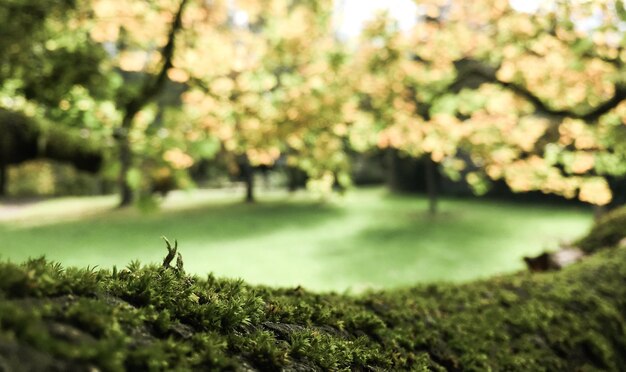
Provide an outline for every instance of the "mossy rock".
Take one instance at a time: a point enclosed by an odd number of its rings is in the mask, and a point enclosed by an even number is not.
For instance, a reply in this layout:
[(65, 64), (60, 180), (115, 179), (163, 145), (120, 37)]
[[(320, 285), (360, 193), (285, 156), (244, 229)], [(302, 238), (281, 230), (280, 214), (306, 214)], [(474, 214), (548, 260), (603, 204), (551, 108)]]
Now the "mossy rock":
[(123, 270), (64, 269), (43, 259), (32, 260), (20, 265), (0, 263), (0, 370), (12, 371), (123, 370), (266, 370), (305, 371), (328, 370), (451, 370), (562, 371), (623, 370), (626, 365), (626, 248), (604, 251), (558, 273), (540, 274), (521, 273), (460, 285), (444, 284), (368, 293), (356, 296), (311, 293), (301, 288), (275, 289), (248, 285), (240, 281), (186, 276), (180, 269), (132, 264)]
[(588, 235), (587, 235), (575, 244), (587, 253), (592, 253), (600, 249), (617, 246), (626, 236), (626, 207), (621, 207), (614, 210), (602, 217), (595, 223)]

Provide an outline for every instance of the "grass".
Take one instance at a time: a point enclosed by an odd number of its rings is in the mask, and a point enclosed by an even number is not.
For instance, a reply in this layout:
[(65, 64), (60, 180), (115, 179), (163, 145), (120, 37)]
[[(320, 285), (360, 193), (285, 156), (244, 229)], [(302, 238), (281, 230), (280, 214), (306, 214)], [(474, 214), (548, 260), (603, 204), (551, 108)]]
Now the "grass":
[(417, 282), (462, 281), (523, 269), (522, 257), (557, 247), (559, 241), (572, 240), (586, 234), (592, 219), (590, 210), (575, 207), (528, 205), (476, 199), (442, 201), (440, 215), (432, 219), (425, 214), (426, 200), (420, 197), (388, 195), (382, 188), (351, 191), (345, 198), (322, 204), (302, 195), (290, 197), (279, 193), (264, 194), (256, 205), (246, 205), (240, 202), (241, 194), (232, 192), (199, 191), (172, 195), (164, 205), (161, 212), (146, 215), (134, 210), (126, 211), (112, 210), (116, 200), (112, 197), (72, 198), (40, 202), (25, 206), (0, 205), (0, 255), (15, 262), (42, 255), (67, 265), (109, 267), (115, 265), (122, 267), (135, 258), (145, 262), (157, 262), (162, 259), (164, 250), (160, 235), (178, 239), (187, 272), (204, 275), (210, 271), (221, 277), (240, 277), (251, 283), (284, 286), (300, 285), (313, 290), (360, 291), (366, 288), (385, 288), (411, 285)]

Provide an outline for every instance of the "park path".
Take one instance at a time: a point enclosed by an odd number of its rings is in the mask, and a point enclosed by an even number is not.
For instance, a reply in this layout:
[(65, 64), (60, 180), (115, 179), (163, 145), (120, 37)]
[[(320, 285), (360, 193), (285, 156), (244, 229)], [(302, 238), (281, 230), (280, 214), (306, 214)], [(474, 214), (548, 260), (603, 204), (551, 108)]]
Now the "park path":
[(89, 215), (93, 215), (99, 213), (112, 209), (115, 205), (114, 197), (109, 196), (103, 197), (72, 197), (50, 198), (34, 198), (9, 200), (5, 199), (0, 201), (0, 223), (17, 223), (31, 226), (55, 222), (79, 219)]
[(0, 201), (0, 221), (7, 221), (16, 219), (25, 214), (33, 205), (38, 203), (42, 201), (42, 199), (25, 199), (23, 200), (4, 200)]

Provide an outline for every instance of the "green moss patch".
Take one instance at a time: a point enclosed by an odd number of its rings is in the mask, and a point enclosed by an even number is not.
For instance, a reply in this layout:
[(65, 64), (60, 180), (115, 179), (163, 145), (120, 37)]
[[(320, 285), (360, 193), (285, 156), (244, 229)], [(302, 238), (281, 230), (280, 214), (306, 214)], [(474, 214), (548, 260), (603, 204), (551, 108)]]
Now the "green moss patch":
[(592, 253), (602, 248), (613, 247), (619, 244), (626, 238), (626, 207), (622, 207), (612, 211), (601, 218), (594, 225), (588, 235), (587, 235), (575, 244), (588, 253)]
[(0, 370), (88, 370), (92, 368), (109, 371), (130, 370), (286, 370), (302, 371), (323, 370), (546, 370), (621, 370), (626, 363), (626, 249), (606, 250), (561, 272), (538, 275), (522, 273), (464, 285), (432, 285), (400, 290), (368, 293), (360, 296), (312, 293), (300, 288), (282, 289), (249, 286), (241, 281), (186, 276), (181, 268), (146, 266), (133, 263), (123, 270), (66, 269), (42, 259), (32, 260), (20, 265), (0, 263)]

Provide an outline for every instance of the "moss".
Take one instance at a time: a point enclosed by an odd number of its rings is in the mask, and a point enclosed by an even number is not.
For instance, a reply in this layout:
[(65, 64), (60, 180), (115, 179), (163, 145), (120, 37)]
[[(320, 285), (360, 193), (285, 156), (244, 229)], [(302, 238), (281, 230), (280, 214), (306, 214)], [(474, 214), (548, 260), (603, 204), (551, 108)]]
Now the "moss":
[(576, 243), (582, 250), (588, 253), (592, 253), (600, 249), (617, 246), (626, 236), (626, 207), (621, 207), (610, 212), (598, 220), (587, 235)]
[(132, 264), (122, 270), (64, 269), (43, 259), (31, 260), (20, 265), (0, 263), (0, 370), (78, 370), (94, 368), (107, 371), (134, 370), (390, 370), (505, 370), (516, 371), (623, 370), (626, 360), (626, 249), (605, 250), (561, 272), (535, 275), (522, 273), (461, 285), (440, 284), (390, 291), (372, 292), (357, 296), (312, 293), (302, 289), (277, 289), (250, 286), (240, 281), (188, 276), (180, 269)]

